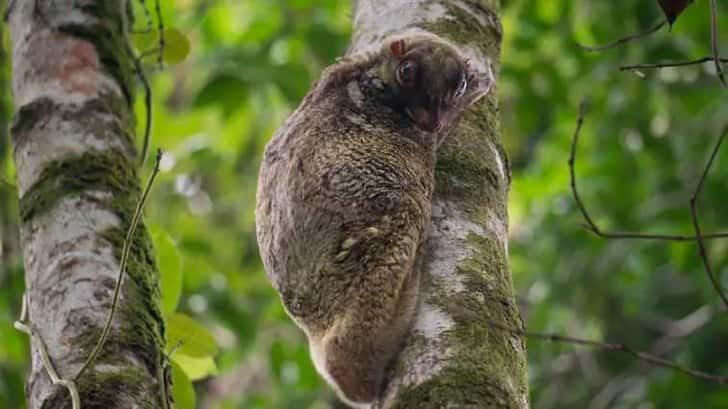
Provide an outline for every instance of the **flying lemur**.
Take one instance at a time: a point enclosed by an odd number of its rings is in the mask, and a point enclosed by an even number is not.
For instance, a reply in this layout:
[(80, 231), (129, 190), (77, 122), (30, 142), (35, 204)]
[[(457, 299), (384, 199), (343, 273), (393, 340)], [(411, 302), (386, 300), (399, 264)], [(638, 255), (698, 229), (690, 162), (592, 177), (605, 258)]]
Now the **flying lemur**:
[(430, 34), (411, 34), (387, 38), (380, 50), (344, 58), (324, 71), (321, 78), (267, 145), (260, 170), (256, 212), (257, 235), (264, 266), (289, 315), (307, 335), (314, 366), (345, 402), (357, 408), (368, 408), (382, 390), (386, 368), (401, 347), (411, 323), (418, 298), (420, 276), (416, 262), (429, 223), (437, 147), (464, 109), (489, 91), (493, 80), (490, 69), (476, 69), (458, 48), (443, 39)]

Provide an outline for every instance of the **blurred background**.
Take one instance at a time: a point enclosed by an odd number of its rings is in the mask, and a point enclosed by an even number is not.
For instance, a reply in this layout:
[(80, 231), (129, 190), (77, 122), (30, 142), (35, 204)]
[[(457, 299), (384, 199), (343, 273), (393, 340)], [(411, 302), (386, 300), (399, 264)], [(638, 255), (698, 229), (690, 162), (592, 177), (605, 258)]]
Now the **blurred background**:
[[(625, 343), (706, 371), (728, 375), (728, 319), (705, 274), (694, 243), (602, 240), (587, 232), (570, 193), (567, 161), (579, 101), (589, 96), (591, 109), (583, 129), (576, 168), (582, 196), (597, 222), (605, 229), (692, 234), (688, 201), (714, 140), (728, 121), (727, 90), (721, 89), (712, 64), (630, 73), (617, 70), (620, 64), (692, 59), (710, 55), (708, 0), (697, 1), (687, 9), (670, 32), (666, 27), (646, 39), (600, 53), (587, 53), (575, 45), (604, 43), (650, 27), (663, 17), (656, 1), (503, 0), (501, 16), (505, 32), (498, 89), (501, 104), (502, 130), (514, 174), (510, 197), (510, 263), (522, 311), (529, 330)], [(178, 391), (182, 407), (210, 408), (336, 408), (335, 399), (313, 370), (303, 334), (287, 318), (261, 267), (254, 232), (254, 201), (259, 160), (266, 141), (297, 104), (322, 69), (345, 51), (351, 31), (349, 2), (332, 0), (161, 0), (161, 9), (173, 43), (165, 70), (158, 70), (154, 56), (146, 61), (153, 90), (153, 146), (166, 150), (162, 171), (146, 209), (146, 222), (153, 232), (162, 272), (165, 309), (170, 320), (214, 340), (202, 350), (174, 360), (185, 369), (179, 376), (194, 381), (194, 388)], [(644, 365), (623, 354), (528, 339), (531, 396), (533, 409), (707, 409), (728, 407), (728, 390), (675, 372)], [(8, 37), (4, 32), (0, 68), (0, 188), (0, 408), (24, 408), (24, 378), (29, 364), (28, 339), (13, 329), (23, 289), (23, 270), (17, 235), (17, 193), (7, 181), (15, 179), (6, 127), (13, 108), (9, 91)], [(704, 231), (728, 230), (728, 147), (719, 156), (699, 203)], [(723, 285), (728, 286), (728, 239), (708, 242), (710, 260)], [(723, 54), (728, 55), (728, 1), (719, 2)], [(137, 3), (137, 30), (144, 31), (148, 21)], [(142, 33), (132, 36), (138, 49), (153, 43)], [(139, 130), (144, 122), (142, 98), (138, 98)]]

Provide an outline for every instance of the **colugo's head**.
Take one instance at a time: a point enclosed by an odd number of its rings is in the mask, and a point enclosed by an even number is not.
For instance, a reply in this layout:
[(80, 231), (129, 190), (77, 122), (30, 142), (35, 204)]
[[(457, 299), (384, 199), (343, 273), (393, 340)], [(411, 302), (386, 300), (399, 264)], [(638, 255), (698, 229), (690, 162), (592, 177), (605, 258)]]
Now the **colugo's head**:
[(413, 122), (416, 127), (427, 132), (437, 132), (449, 126), (461, 111), (488, 92), (493, 82), (492, 75), (489, 68), (476, 69), (473, 63), (452, 45), (433, 35), (416, 34), (411, 36), (393, 37), (386, 41), (382, 49), (383, 63), (376, 67), (376, 75), (381, 82), (384, 103)]

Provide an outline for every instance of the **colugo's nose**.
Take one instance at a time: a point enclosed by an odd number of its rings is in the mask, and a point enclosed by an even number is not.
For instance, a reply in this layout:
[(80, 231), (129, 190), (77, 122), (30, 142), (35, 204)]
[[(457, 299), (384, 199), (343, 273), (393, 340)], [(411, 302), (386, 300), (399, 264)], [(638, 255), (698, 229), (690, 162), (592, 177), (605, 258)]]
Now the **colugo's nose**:
[(412, 109), (408, 109), (407, 111), (410, 117), (419, 129), (429, 132), (433, 132), (439, 128), (441, 117), (441, 111), (439, 106), (436, 106), (429, 109), (422, 107), (416, 107)]

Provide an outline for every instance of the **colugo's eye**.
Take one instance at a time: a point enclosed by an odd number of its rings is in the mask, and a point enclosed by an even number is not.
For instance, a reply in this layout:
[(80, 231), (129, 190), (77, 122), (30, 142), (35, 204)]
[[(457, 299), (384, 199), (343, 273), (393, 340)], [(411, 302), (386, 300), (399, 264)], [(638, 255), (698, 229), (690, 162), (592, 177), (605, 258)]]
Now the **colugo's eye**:
[(467, 87), (467, 78), (464, 74), (453, 96), (455, 100), (456, 99), (460, 98), (464, 93)]
[(398, 67), (396, 71), (396, 78), (398, 83), (402, 86), (406, 87), (410, 87), (414, 86), (416, 82), (417, 72), (417, 64), (410, 60), (404, 60)]

